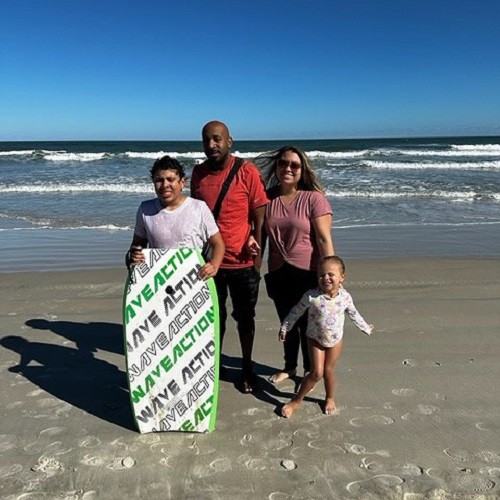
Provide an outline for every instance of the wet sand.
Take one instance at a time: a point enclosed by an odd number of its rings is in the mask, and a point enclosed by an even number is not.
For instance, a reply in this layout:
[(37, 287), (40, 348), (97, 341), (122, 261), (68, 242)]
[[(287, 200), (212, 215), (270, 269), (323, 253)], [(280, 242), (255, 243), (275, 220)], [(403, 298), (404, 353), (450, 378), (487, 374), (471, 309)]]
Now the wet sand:
[(266, 378), (282, 365), (282, 351), (277, 339), (277, 315), (262, 286), (258, 308), (255, 362), (262, 389), (254, 395), (240, 394), (235, 386), (239, 371), (239, 350), (232, 319), (225, 340), (223, 362), (228, 368), (228, 377), (220, 383), (217, 430), (210, 435), (169, 433), (141, 435), (134, 430), (125, 379), (121, 315), (125, 270), (1, 273), (0, 371), (1, 428), (0, 433), (0, 497), (8, 499), (60, 498), (65, 499), (191, 498), (195, 499), (264, 498), (392, 498), (396, 499), (451, 498), (491, 499), (500, 497), (500, 394), (499, 390), (500, 263), (498, 259), (400, 258), (347, 261), (348, 273), (346, 285), (362, 315), (377, 328), (372, 337), (364, 336), (347, 319), (344, 348), (338, 367), (337, 416), (324, 416), (321, 411), (324, 390), (318, 385), (292, 419), (278, 417), (280, 406), (290, 398), (300, 378), (273, 387)]

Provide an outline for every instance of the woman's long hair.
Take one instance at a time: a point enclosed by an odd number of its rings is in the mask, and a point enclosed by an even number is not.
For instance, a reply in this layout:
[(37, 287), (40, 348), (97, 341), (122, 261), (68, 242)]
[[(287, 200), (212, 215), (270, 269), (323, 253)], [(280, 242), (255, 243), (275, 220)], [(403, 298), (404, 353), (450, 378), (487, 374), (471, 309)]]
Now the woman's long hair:
[(306, 154), (301, 148), (290, 145), (286, 145), (279, 149), (261, 154), (255, 158), (255, 164), (262, 170), (267, 190), (270, 192), (279, 191), (280, 183), (276, 175), (277, 163), (284, 153), (288, 151), (295, 153), (299, 156), (301, 164), (301, 175), (298, 184), (298, 189), (306, 191), (315, 191), (324, 192), (312, 165)]

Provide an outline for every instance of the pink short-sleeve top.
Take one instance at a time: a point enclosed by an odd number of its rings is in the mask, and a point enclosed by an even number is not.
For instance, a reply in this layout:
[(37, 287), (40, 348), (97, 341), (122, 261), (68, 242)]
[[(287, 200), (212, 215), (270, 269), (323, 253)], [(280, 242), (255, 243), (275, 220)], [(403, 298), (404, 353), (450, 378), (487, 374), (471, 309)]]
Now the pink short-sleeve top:
[(284, 204), (280, 196), (273, 198), (266, 207), (265, 229), (267, 234), (269, 243), (268, 266), (270, 272), (280, 267), (286, 262), (300, 269), (316, 271), (320, 256), (314, 232), (313, 219), (332, 213), (332, 209), (326, 197), (319, 191), (305, 191), (299, 190), (294, 200), (288, 205)]

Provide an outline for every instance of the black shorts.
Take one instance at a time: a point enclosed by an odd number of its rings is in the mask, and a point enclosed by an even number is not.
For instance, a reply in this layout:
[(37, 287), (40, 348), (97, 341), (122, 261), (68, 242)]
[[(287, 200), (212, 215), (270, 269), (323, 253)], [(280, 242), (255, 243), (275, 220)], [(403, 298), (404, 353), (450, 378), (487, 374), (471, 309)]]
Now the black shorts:
[(225, 305), (229, 291), (231, 297), (233, 308), (232, 316), (239, 325), (248, 325), (253, 330), (255, 311), (255, 307), (258, 299), (260, 275), (253, 265), (242, 269), (219, 269), (217, 274), (214, 279), (216, 284), (219, 302), (219, 309), (225, 312)]

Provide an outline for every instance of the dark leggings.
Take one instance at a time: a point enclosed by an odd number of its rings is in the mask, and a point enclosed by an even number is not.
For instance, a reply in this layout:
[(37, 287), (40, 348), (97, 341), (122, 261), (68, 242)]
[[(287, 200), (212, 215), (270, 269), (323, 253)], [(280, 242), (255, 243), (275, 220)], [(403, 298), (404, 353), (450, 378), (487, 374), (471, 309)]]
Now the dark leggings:
[[(268, 278), (265, 280), (272, 284), (268, 286), (268, 294), (274, 302), (275, 307), (281, 323), (290, 311), (292, 307), (296, 305), (307, 290), (317, 287), (317, 274), (313, 271), (299, 269), (287, 263), (286, 263), (278, 269), (270, 272)], [(297, 369), (298, 361), (299, 346), (301, 347), (303, 360), (303, 367), (305, 371), (310, 371), (310, 363), (306, 333), (307, 327), (307, 311), (302, 316), (288, 332), (284, 344), (285, 371), (293, 371)]]

